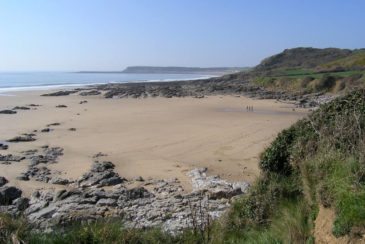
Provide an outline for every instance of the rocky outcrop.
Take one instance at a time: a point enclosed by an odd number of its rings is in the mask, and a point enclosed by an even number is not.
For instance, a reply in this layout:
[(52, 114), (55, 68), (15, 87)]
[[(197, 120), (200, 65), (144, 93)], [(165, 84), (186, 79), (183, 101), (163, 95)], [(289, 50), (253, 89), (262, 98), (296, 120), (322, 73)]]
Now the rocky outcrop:
[(26, 134), (22, 136), (17, 136), (13, 138), (7, 140), (7, 142), (29, 142), (37, 140), (34, 138), (34, 134)]
[(210, 199), (230, 198), (236, 195), (242, 194), (247, 192), (249, 185), (247, 182), (240, 182), (230, 183), (222, 179), (218, 176), (207, 176), (207, 168), (201, 168), (197, 169), (194, 169), (187, 174), (191, 177), (192, 182), (193, 192), (199, 191), (197, 192), (203, 191), (208, 192)]
[(16, 114), (17, 112), (13, 110), (2, 110), (1, 109), (0, 114)]
[(51, 147), (46, 146), (42, 147), (43, 151), (41, 154), (36, 154), (39, 150), (30, 150), (23, 153), (27, 155), (30, 162), (27, 171), (22, 173), (21, 175), (17, 177), (18, 180), (27, 181), (31, 179), (38, 181), (55, 184), (67, 184), (71, 182), (66, 179), (61, 179), (58, 175), (61, 173), (56, 171), (52, 171), (46, 166), (49, 164), (57, 163), (57, 158), (63, 155), (63, 148), (57, 147)]
[[(248, 184), (243, 182), (236, 184), (229, 183), (216, 176), (206, 176), (206, 169), (197, 169), (190, 172), (194, 190), (190, 193), (186, 193), (177, 179), (157, 180), (153, 179), (145, 180), (137, 179), (133, 182), (129, 182), (121, 178), (113, 171), (114, 165), (110, 162), (95, 162), (89, 172), (72, 184), (65, 183), (70, 187), (62, 190), (40, 190), (33, 193), (29, 201), (20, 197), (19, 192), (12, 188), (13, 194), (5, 193), (11, 196), (9, 201), (2, 201), (0, 209), (14, 215), (22, 212), (29, 222), (41, 229), (51, 229), (57, 226), (65, 226), (76, 221), (92, 221), (100, 218), (111, 217), (121, 218), (126, 227), (139, 228), (158, 226), (171, 233), (175, 233), (191, 226), (195, 223), (208, 223), (213, 219), (220, 217), (230, 206), (230, 197), (241, 194), (247, 190)], [(113, 188), (104, 189), (106, 179), (112, 179)], [(129, 184), (138, 181), (141, 186), (133, 188), (128, 188)], [(120, 179), (114, 182), (116, 178)]]
[(122, 183), (127, 180), (122, 178), (116, 173), (114, 171), (114, 167), (115, 167), (113, 163), (107, 161), (101, 162), (96, 161), (92, 166), (90, 172), (84, 174), (81, 178), (77, 180), (77, 184), (81, 187), (85, 187), (96, 186), (100, 187), (107, 186), (111, 186), (116, 185)]
[(79, 91), (77, 90), (69, 90), (67, 91), (59, 91), (51, 93), (45, 94), (40, 95), (42, 96), (67, 96), (71, 94), (77, 93)]
[(21, 156), (17, 156), (10, 154), (4, 155), (0, 154), (0, 163), (10, 164), (10, 162), (19, 162), (25, 159), (25, 157)]

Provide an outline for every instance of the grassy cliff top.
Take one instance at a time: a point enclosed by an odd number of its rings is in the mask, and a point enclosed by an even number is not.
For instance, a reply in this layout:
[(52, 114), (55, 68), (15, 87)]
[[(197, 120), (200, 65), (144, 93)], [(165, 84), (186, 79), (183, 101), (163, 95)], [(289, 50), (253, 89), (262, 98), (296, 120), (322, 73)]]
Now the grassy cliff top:
[(365, 86), (365, 49), (358, 49), (354, 50), (333, 48), (317, 49), (319, 48), (305, 48), (301, 47), (299, 48), (287, 49), (280, 53), (264, 59), (261, 63), (249, 71), (231, 75), (229, 79), (238, 80), (248, 80), (253, 83), (271, 90), (275, 90), (304, 93), (321, 92), (331, 92), (336, 93), (356, 88)]

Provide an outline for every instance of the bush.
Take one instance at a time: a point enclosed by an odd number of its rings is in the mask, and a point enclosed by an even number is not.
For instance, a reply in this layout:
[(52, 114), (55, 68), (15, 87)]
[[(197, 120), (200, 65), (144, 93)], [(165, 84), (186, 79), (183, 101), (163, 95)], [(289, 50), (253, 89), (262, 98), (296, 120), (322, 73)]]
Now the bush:
[(304, 77), (304, 78), (300, 80), (300, 87), (303, 88), (307, 88), (310, 82), (311, 82), (315, 79), (314, 78), (310, 76), (308, 76)]
[(272, 172), (284, 175), (288, 175), (292, 172), (292, 168), (290, 164), (290, 160), (291, 150), (296, 137), (295, 132), (295, 127), (290, 128), (285, 130), (280, 133), (277, 137), (271, 144), (269, 148), (267, 148), (261, 156), (260, 164), (260, 168), (265, 172)]
[(334, 76), (328, 75), (324, 75), (323, 77), (318, 80), (314, 83), (314, 87), (315, 91), (329, 91), (334, 86), (336, 82), (336, 78)]

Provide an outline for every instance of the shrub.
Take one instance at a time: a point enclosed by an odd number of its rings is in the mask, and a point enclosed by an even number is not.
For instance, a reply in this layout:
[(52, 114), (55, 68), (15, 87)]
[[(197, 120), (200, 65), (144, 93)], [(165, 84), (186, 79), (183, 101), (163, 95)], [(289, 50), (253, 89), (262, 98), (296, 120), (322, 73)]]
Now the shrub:
[(324, 76), (315, 82), (314, 87), (315, 91), (327, 91), (331, 89), (335, 84), (336, 82), (336, 78), (334, 76), (328, 75), (324, 75)]
[(308, 76), (304, 77), (304, 78), (300, 80), (300, 87), (303, 88), (307, 88), (310, 82), (311, 82), (315, 79), (314, 78), (310, 76)]
[(261, 156), (260, 164), (260, 168), (265, 172), (272, 172), (284, 175), (288, 175), (292, 172), (292, 168), (290, 164), (290, 160), (291, 150), (296, 137), (295, 132), (295, 127), (290, 128), (285, 130), (280, 133), (277, 137), (271, 144), (269, 148), (267, 148)]

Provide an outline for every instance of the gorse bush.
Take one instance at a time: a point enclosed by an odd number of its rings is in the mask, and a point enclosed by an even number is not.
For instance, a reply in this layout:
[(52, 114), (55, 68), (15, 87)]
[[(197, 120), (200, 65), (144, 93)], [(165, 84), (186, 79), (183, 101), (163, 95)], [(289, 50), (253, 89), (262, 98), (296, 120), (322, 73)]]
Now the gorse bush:
[(294, 127), (283, 131), (278, 135), (276, 139), (267, 150), (265, 150), (261, 157), (260, 164), (260, 168), (265, 172), (272, 172), (284, 175), (289, 175), (292, 170), (290, 163), (290, 158), (291, 152), (295, 138), (296, 137)]

